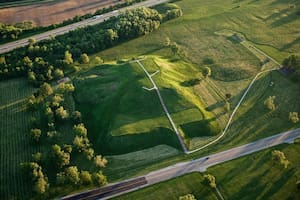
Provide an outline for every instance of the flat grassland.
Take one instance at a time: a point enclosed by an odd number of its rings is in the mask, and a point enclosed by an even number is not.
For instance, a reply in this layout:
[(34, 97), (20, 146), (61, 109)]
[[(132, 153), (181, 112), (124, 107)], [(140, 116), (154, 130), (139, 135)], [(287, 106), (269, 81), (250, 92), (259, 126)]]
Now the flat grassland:
[[(299, 181), (300, 173), (300, 157), (298, 156), (300, 149), (300, 143), (279, 146), (275, 148), (283, 151), (290, 163), (287, 169), (285, 169), (272, 161), (271, 151), (275, 149), (269, 149), (240, 158), (208, 169), (207, 173), (214, 175), (216, 179), (217, 186), (222, 195), (225, 199), (241, 199), (245, 200), (260, 199), (262, 200), (267, 199), (281, 200), (286, 199), (299, 199), (300, 192), (295, 183)], [(115, 200), (144, 199), (146, 200), (163, 199), (177, 200), (179, 197), (189, 193), (194, 195), (196, 199), (211, 200), (216, 200), (218, 199), (216, 191), (210, 188), (203, 183), (203, 174), (197, 173), (192, 173), (174, 179), (150, 186), (144, 189), (115, 198)]]
[(76, 16), (80, 16), (88, 13), (92, 13), (96, 11), (105, 7), (108, 7), (115, 4), (121, 2), (118, 0), (75, 0), (77, 1), (59, 0), (61, 1), (47, 2), (40, 4), (5, 8), (0, 8), (0, 22), (5, 23), (14, 23), (21, 22), (27, 20), (33, 21), (36, 25), (41, 26), (45, 26), (53, 24), (61, 23), (65, 20), (72, 18)]

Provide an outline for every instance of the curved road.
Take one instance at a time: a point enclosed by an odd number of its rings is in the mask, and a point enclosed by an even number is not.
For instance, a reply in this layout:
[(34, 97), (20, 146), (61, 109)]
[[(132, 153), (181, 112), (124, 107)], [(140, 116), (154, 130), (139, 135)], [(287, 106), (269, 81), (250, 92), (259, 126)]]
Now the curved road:
[(94, 25), (102, 22), (108, 19), (113, 16), (117, 16), (123, 11), (139, 7), (151, 7), (168, 1), (166, 0), (147, 0), (124, 8), (107, 13), (100, 15), (100, 17), (96, 18), (91, 18), (75, 23), (62, 27), (45, 32), (40, 34), (34, 35), (30, 37), (19, 40), (1, 45), (0, 46), (0, 54), (2, 54), (10, 51), (16, 48), (25, 46), (29, 44), (28, 41), (29, 38), (35, 38), (36, 42), (43, 40), (48, 39), (52, 36), (54, 36), (61, 35), (73, 30), (87, 26), (92, 25)]
[(188, 173), (195, 172), (201, 172), (206, 171), (207, 168), (216, 165), (241, 157), (246, 155), (284, 143), (293, 143), (295, 139), (300, 138), (300, 128), (293, 130), (289, 131), (269, 137), (244, 145), (221, 152), (217, 153), (191, 161), (179, 163), (162, 169), (151, 172), (143, 176), (120, 182), (112, 184), (102, 188), (88, 191), (79, 194), (71, 195), (61, 198), (67, 200), (92, 199), (90, 200), (101, 199), (107, 199), (121, 195), (145, 187), (180, 176)]

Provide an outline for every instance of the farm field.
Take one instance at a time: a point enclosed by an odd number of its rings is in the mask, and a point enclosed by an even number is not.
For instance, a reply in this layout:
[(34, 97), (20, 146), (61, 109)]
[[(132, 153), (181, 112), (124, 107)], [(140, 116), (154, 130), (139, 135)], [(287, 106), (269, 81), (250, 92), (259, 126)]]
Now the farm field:
[(121, 1), (116, 0), (111, 1), (105, 0), (98, 0), (86, 1), (88, 0), (80, 1), (75, 1), (61, 0), (63, 1), (46, 2), (39, 4), (28, 5), (15, 7), (3, 8), (0, 7), (0, 21), (3, 23), (14, 23), (21, 22), (27, 20), (33, 21), (37, 26), (46, 26), (63, 22), (65, 20), (75, 17), (76, 15), (80, 16), (88, 13), (92, 13), (99, 9), (113, 5)]
[(20, 174), (20, 163), (32, 158), (30, 155), (41, 148), (37, 146), (32, 146), (28, 134), (31, 125), (30, 120), (33, 114), (26, 110), (26, 103), (27, 97), (34, 91), (25, 79), (19, 79), (17, 80), (11, 80), (0, 83), (0, 114), (1, 118), (0, 123), (0, 143), (1, 161), (0, 159), (1, 167), (0, 180), (1, 184), (0, 191), (0, 199), (6, 199), (13, 198), (16, 193), (26, 198), (31, 195), (30, 189), (29, 185), (25, 184), (25, 179)]
[[(193, 194), (198, 199), (218, 199), (216, 192), (203, 183), (203, 175), (208, 173), (214, 175), (216, 179), (217, 186), (221, 193), (225, 199), (272, 199), (276, 200), (289, 199), (299, 199), (300, 193), (296, 186), (296, 182), (299, 180), (300, 174), (300, 170), (299, 166), (300, 160), (298, 154), (300, 150), (300, 146), (299, 142), (291, 145), (282, 145), (275, 148), (266, 150), (243, 157), (208, 169), (208, 171), (202, 174), (198, 173), (193, 173), (183, 176), (148, 187), (135, 192), (129, 193), (113, 199), (117, 200), (138, 199), (152, 200), (153, 199), (173, 199), (175, 200), (186, 194)], [(274, 149), (283, 151), (290, 163), (287, 169), (283, 169), (283, 167), (275, 164), (272, 160), (271, 153)]]

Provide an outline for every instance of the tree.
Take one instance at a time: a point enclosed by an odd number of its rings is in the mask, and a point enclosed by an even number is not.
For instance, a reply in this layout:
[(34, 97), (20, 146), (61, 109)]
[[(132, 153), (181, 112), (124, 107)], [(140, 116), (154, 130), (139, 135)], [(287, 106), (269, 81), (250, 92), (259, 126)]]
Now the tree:
[(32, 129), (30, 131), (31, 136), (34, 140), (38, 142), (41, 136), (41, 130), (36, 128)]
[(81, 183), (84, 185), (88, 185), (92, 183), (92, 178), (91, 174), (87, 171), (81, 171), (80, 176)]
[(101, 155), (97, 155), (94, 159), (94, 162), (97, 167), (101, 168), (105, 167), (108, 161), (103, 157)]
[(204, 67), (204, 69), (202, 71), (203, 76), (206, 78), (210, 76), (211, 76), (211, 69), (208, 67)]
[(94, 156), (94, 152), (93, 148), (87, 148), (89, 149), (84, 149), (84, 151), (83, 151), (85, 155), (88, 160), (92, 160), (92, 159)]
[(63, 70), (62, 70), (58, 68), (56, 68), (54, 72), (54, 76), (56, 79), (60, 79), (64, 77), (64, 73)]
[(77, 125), (75, 125), (74, 124), (73, 129), (76, 135), (84, 137), (87, 137), (87, 130), (84, 125), (85, 124), (81, 123)]
[(289, 115), (289, 120), (294, 123), (300, 122), (299, 121), (299, 117), (297, 112), (290, 112)]
[(71, 83), (60, 83), (58, 86), (58, 91), (61, 93), (70, 93), (74, 92), (75, 88), (73, 84)]
[(94, 184), (98, 186), (102, 186), (107, 184), (107, 179), (100, 170), (98, 173), (94, 173), (92, 177), (93, 179)]
[(45, 193), (47, 189), (49, 186), (47, 179), (43, 176), (44, 177), (39, 177), (35, 183), (34, 186), (34, 191), (39, 194), (41, 194)]
[(63, 106), (61, 106), (55, 110), (56, 115), (58, 118), (64, 120), (62, 119), (67, 119), (69, 116), (69, 114), (67, 110), (65, 110)]
[(0, 66), (5, 66), (6, 65), (6, 61), (5, 56), (1, 56), (0, 59)]
[(36, 42), (35, 38), (29, 38), (28, 41), (30, 46), (31, 46)]
[(30, 71), (29, 73), (28, 71), (28, 80), (33, 83), (36, 81), (36, 77), (34, 72)]
[(68, 65), (72, 64), (73, 62), (72, 54), (68, 51), (65, 51), (64, 63), (66, 63)]
[(204, 175), (204, 183), (212, 188), (216, 188), (216, 184), (215, 177), (213, 175), (207, 174), (208, 175)]
[(70, 183), (75, 184), (75, 185), (79, 183), (80, 181), (79, 173), (77, 167), (75, 166), (71, 166), (67, 168), (66, 168), (65, 172), (66, 176)]
[(188, 195), (181, 196), (180, 195), (179, 200), (196, 200), (195, 196), (191, 194), (186, 194)]
[(270, 96), (264, 101), (264, 105), (271, 111), (274, 111), (276, 108), (274, 101), (276, 97), (274, 96)]
[(72, 114), (72, 118), (74, 123), (77, 124), (82, 122), (82, 116), (80, 112), (78, 111), (74, 111)]
[(63, 99), (62, 95), (58, 94), (55, 94), (52, 98), (52, 104), (51, 102), (52, 106), (52, 107), (56, 108), (60, 106), (60, 103), (64, 101), (64, 97)]
[(103, 59), (102, 59), (98, 56), (97, 55), (94, 59), (97, 64), (102, 64), (103, 63)]
[(85, 53), (81, 55), (81, 62), (85, 64), (90, 62), (90, 60), (87, 54)]
[(39, 92), (41, 96), (46, 97), (52, 94), (53, 92), (53, 90), (51, 86), (49, 86), (51, 85), (47, 83), (43, 83), (40, 87)]
[(73, 139), (73, 144), (76, 149), (80, 152), (81, 152), (90, 147), (90, 144), (88, 138), (80, 136), (75, 136), (74, 141)]
[(285, 156), (286, 155), (282, 152), (278, 150), (273, 150), (272, 153), (272, 160), (275, 162), (284, 166), (284, 168), (287, 168), (289, 164), (289, 162)]
[(232, 96), (230, 93), (226, 93), (225, 96), (228, 101)]
[(55, 162), (60, 169), (62, 167), (69, 164), (70, 162), (70, 154), (71, 152), (66, 151), (62, 150), (60, 146), (56, 144), (52, 146), (53, 156)]

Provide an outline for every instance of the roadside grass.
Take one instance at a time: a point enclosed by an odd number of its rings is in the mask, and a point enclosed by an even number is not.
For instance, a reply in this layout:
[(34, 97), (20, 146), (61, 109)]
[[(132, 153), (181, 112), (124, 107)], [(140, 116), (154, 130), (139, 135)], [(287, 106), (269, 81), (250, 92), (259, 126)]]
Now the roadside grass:
[[(226, 144), (227, 147), (243, 144), (275, 134), (299, 127), (299, 123), (293, 124), (289, 119), (289, 112), (300, 112), (300, 107), (299, 103), (300, 99), (300, 90), (298, 85), (290, 81), (286, 75), (282, 75), (279, 71), (274, 71), (263, 75), (255, 82), (252, 88), (249, 92), (245, 100), (241, 105), (234, 118), (232, 124), (227, 133), (226, 137), (221, 141), (219, 146)], [(264, 104), (264, 101), (270, 96), (276, 96), (275, 103), (276, 107), (276, 111), (269, 111)], [(271, 86), (271, 81), (274, 85)]]
[(193, 194), (197, 199), (210, 200), (218, 200), (217, 194), (213, 192), (213, 190), (203, 184), (202, 181), (204, 180), (203, 176), (199, 173), (192, 173), (187, 175), (186, 175), (170, 180), (150, 186), (146, 188), (117, 197), (112, 199), (117, 200), (137, 199), (152, 200), (157, 200), (155, 199), (164, 200), (166, 199), (171, 200), (178, 200), (180, 196), (183, 196), (187, 194)]
[[(276, 200), (291, 199), (299, 199), (300, 192), (297, 188), (296, 182), (300, 180), (300, 157), (298, 156), (300, 149), (299, 143), (287, 145), (286, 144), (265, 150), (246, 156), (209, 168), (208, 171), (202, 174), (213, 174), (216, 178), (217, 186), (225, 199), (239, 199), (248, 200), (257, 199), (272, 199)], [(147, 200), (154, 199), (178, 199), (178, 197), (185, 194), (192, 193), (198, 199), (218, 199), (215, 192), (203, 184), (203, 175), (199, 173), (192, 173), (171, 180), (156, 184), (152, 186), (114, 198), (119, 200), (134, 199), (143, 199)], [(274, 149), (283, 151), (290, 163), (287, 169), (284, 168), (273, 161), (271, 153)]]
[[(21, 174), (20, 171), (20, 163), (31, 159), (31, 154), (39, 150), (39, 146), (33, 144), (30, 140), (29, 132), (31, 124), (30, 121), (32, 114), (26, 110), (26, 102), (27, 98), (34, 90), (25, 79), (14, 79), (12, 80), (8, 80), (4, 82), (0, 82), (0, 134), (0, 153), (1, 151), (0, 166), (0, 199), (8, 199), (13, 198), (16, 196), (21, 196), (26, 199), (32, 195), (30, 186)], [(36, 112), (35, 115), (39, 115)]]

